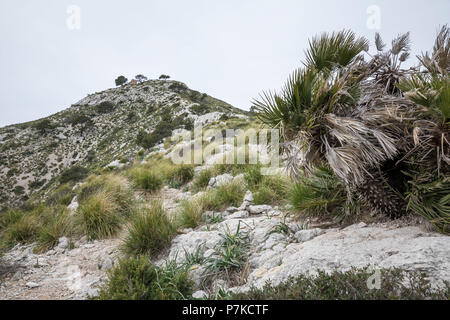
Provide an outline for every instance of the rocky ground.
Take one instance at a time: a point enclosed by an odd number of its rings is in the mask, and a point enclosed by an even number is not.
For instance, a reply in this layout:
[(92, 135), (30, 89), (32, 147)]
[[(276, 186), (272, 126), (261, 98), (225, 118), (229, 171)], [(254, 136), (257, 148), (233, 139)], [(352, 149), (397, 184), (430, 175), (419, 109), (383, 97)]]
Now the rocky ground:
[[(334, 270), (347, 270), (352, 267), (372, 266), (374, 271), (379, 268), (399, 267), (405, 270), (419, 270), (427, 273), (434, 286), (440, 286), (444, 280), (450, 282), (450, 237), (427, 231), (423, 227), (407, 225), (401, 222), (395, 222), (370, 224), (360, 223), (343, 228), (321, 228), (316, 225), (306, 225), (285, 216), (281, 208), (264, 205), (253, 205), (251, 192), (247, 192), (240, 208), (229, 208), (223, 212), (207, 212), (208, 215), (219, 217), (222, 221), (194, 229), (186, 229), (174, 239), (166, 257), (158, 261), (175, 260), (179, 263), (184, 262), (186, 252), (191, 253), (198, 252), (205, 257), (214, 257), (216, 247), (222, 239), (220, 235), (227, 231), (233, 233), (238, 229), (249, 236), (251, 241), (247, 265), (237, 281), (222, 277), (214, 278), (212, 284), (205, 285), (204, 264), (192, 266), (190, 274), (198, 290), (193, 296), (200, 297), (222, 288), (237, 291), (248, 290), (252, 285), (260, 287), (267, 281), (276, 284), (292, 276), (314, 272), (318, 269), (329, 271)], [(119, 238), (91, 242), (81, 239), (72, 243), (69, 239), (61, 238), (59, 245), (55, 249), (43, 254), (34, 254), (31, 246), (16, 246), (3, 257), (0, 284), (0, 299), (84, 299), (91, 295), (95, 295), (99, 286), (106, 278), (106, 270), (110, 269), (117, 261), (121, 239), (127, 232), (123, 232)], [(170, 214), (175, 212), (180, 200), (191, 194), (165, 187), (160, 194)]]
[[(85, 237), (74, 242), (66, 238), (61, 238), (57, 247), (43, 254), (33, 254), (33, 245), (17, 245), (0, 259), (0, 299), (37, 299), (41, 300), (68, 299), (84, 299), (90, 296), (95, 296), (101, 283), (108, 277), (106, 271), (116, 264), (120, 253), (119, 247), (122, 240), (126, 235), (125, 229), (117, 238), (88, 242)], [(169, 215), (173, 215), (179, 205), (179, 201), (190, 194), (179, 190), (165, 187), (157, 197), (162, 201)]]

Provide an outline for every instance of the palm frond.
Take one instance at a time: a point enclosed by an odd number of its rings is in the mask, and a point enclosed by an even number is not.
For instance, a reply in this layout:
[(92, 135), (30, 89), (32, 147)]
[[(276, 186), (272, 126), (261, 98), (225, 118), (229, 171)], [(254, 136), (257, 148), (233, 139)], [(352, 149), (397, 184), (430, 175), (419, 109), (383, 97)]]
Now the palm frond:
[(385, 47), (385, 43), (383, 42), (381, 37), (379, 33), (377, 32), (376, 31), (375, 38), (375, 44), (378, 51), (383, 51)]
[(394, 39), (392, 41), (392, 45), (391, 52), (393, 55), (397, 55), (403, 52), (408, 52), (410, 49), (410, 37), (409, 39), (410, 33), (408, 32), (406, 33), (398, 36)]
[(421, 63), (423, 67), (427, 69), (427, 71), (433, 74), (438, 74), (445, 75), (450, 72), (450, 27), (444, 25), (439, 32), (436, 38), (432, 53), (430, 54), (427, 52), (417, 57)]
[(408, 196), (408, 209), (409, 209), (422, 216), (428, 220), (438, 231), (445, 233), (450, 233), (450, 177), (445, 178), (425, 183), (414, 184), (413, 189)]
[(368, 40), (363, 37), (357, 38), (354, 32), (347, 30), (343, 30), (339, 32), (333, 32), (332, 34), (324, 33), (318, 37), (314, 37), (309, 43), (309, 49), (305, 52), (306, 58), (305, 65), (309, 67), (313, 67), (320, 71), (326, 69), (331, 70), (337, 67), (343, 67), (347, 66), (361, 53), (368, 50)]

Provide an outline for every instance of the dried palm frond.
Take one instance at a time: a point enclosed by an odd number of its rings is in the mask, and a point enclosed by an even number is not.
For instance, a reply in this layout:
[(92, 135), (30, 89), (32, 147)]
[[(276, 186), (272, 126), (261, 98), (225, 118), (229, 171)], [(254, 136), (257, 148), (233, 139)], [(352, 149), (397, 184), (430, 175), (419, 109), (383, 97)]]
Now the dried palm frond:
[(381, 37), (379, 33), (377, 32), (376, 31), (375, 38), (375, 44), (378, 51), (383, 51), (383, 50), (385, 47), (386, 46), (384, 42), (383, 42)]
[(446, 25), (444, 25), (438, 34), (433, 48), (433, 52), (430, 54), (427, 52), (417, 57), (422, 64), (427, 70), (429, 72), (433, 74), (438, 74), (445, 75), (450, 72), (450, 28)]
[(401, 69), (401, 64), (407, 60), (409, 56), (410, 45), (409, 32), (399, 36), (392, 40), (391, 50), (385, 51), (381, 51), (385, 46), (381, 39), (380, 35), (377, 32), (375, 36), (375, 41), (378, 52), (373, 58), (372, 63), (371, 61), (373, 75), (375, 76), (375, 80), (377, 84), (381, 84), (384, 88), (384, 93), (393, 94), (399, 94), (399, 90), (396, 86), (403, 77), (407, 74), (407, 70)]

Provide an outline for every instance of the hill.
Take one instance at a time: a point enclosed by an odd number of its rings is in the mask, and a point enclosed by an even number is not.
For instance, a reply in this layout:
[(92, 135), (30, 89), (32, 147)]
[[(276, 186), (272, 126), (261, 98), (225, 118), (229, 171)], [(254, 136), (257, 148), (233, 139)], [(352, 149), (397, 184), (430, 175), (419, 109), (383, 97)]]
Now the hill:
[(37, 194), (43, 193), (55, 186), (56, 181), (78, 180), (86, 176), (88, 172), (101, 168), (118, 159), (122, 162), (132, 161), (139, 149), (150, 150), (177, 129), (191, 129), (195, 121), (207, 123), (221, 118), (238, 117), (246, 117), (247, 112), (234, 107), (227, 103), (203, 93), (190, 89), (183, 83), (176, 81), (150, 80), (142, 83), (131, 84), (91, 94), (64, 110), (51, 116), (35, 121), (0, 128), (0, 206), (18, 205)]

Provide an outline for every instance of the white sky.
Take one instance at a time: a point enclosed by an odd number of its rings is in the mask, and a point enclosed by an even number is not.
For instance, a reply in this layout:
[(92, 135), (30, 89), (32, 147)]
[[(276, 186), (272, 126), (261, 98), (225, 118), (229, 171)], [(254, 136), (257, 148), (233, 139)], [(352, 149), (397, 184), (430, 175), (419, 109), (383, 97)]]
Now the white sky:
[[(407, 1), (345, 0), (165, 0), (0, 0), (0, 37), (1, 41), (0, 62), (2, 74), (0, 81), (0, 126), (33, 120), (61, 111), (90, 93), (113, 87), (115, 78), (123, 73), (129, 80), (140, 72), (153, 79), (164, 73), (196, 90), (207, 93), (243, 109), (249, 109), (252, 99), (257, 97), (262, 90), (279, 89), (289, 74), (300, 65), (309, 38), (324, 31), (335, 31), (347, 28), (373, 41), (374, 32), (379, 31), (386, 42), (390, 42), (393, 36), (411, 30), (413, 55), (431, 49), (438, 27), (449, 22), (450, 0)], [(69, 16), (67, 9), (69, 5), (77, 5), (81, 10), (81, 29), (70, 30), (66, 23)], [(368, 29), (367, 22), (370, 15), (366, 11), (373, 4), (380, 8), (380, 30)]]

